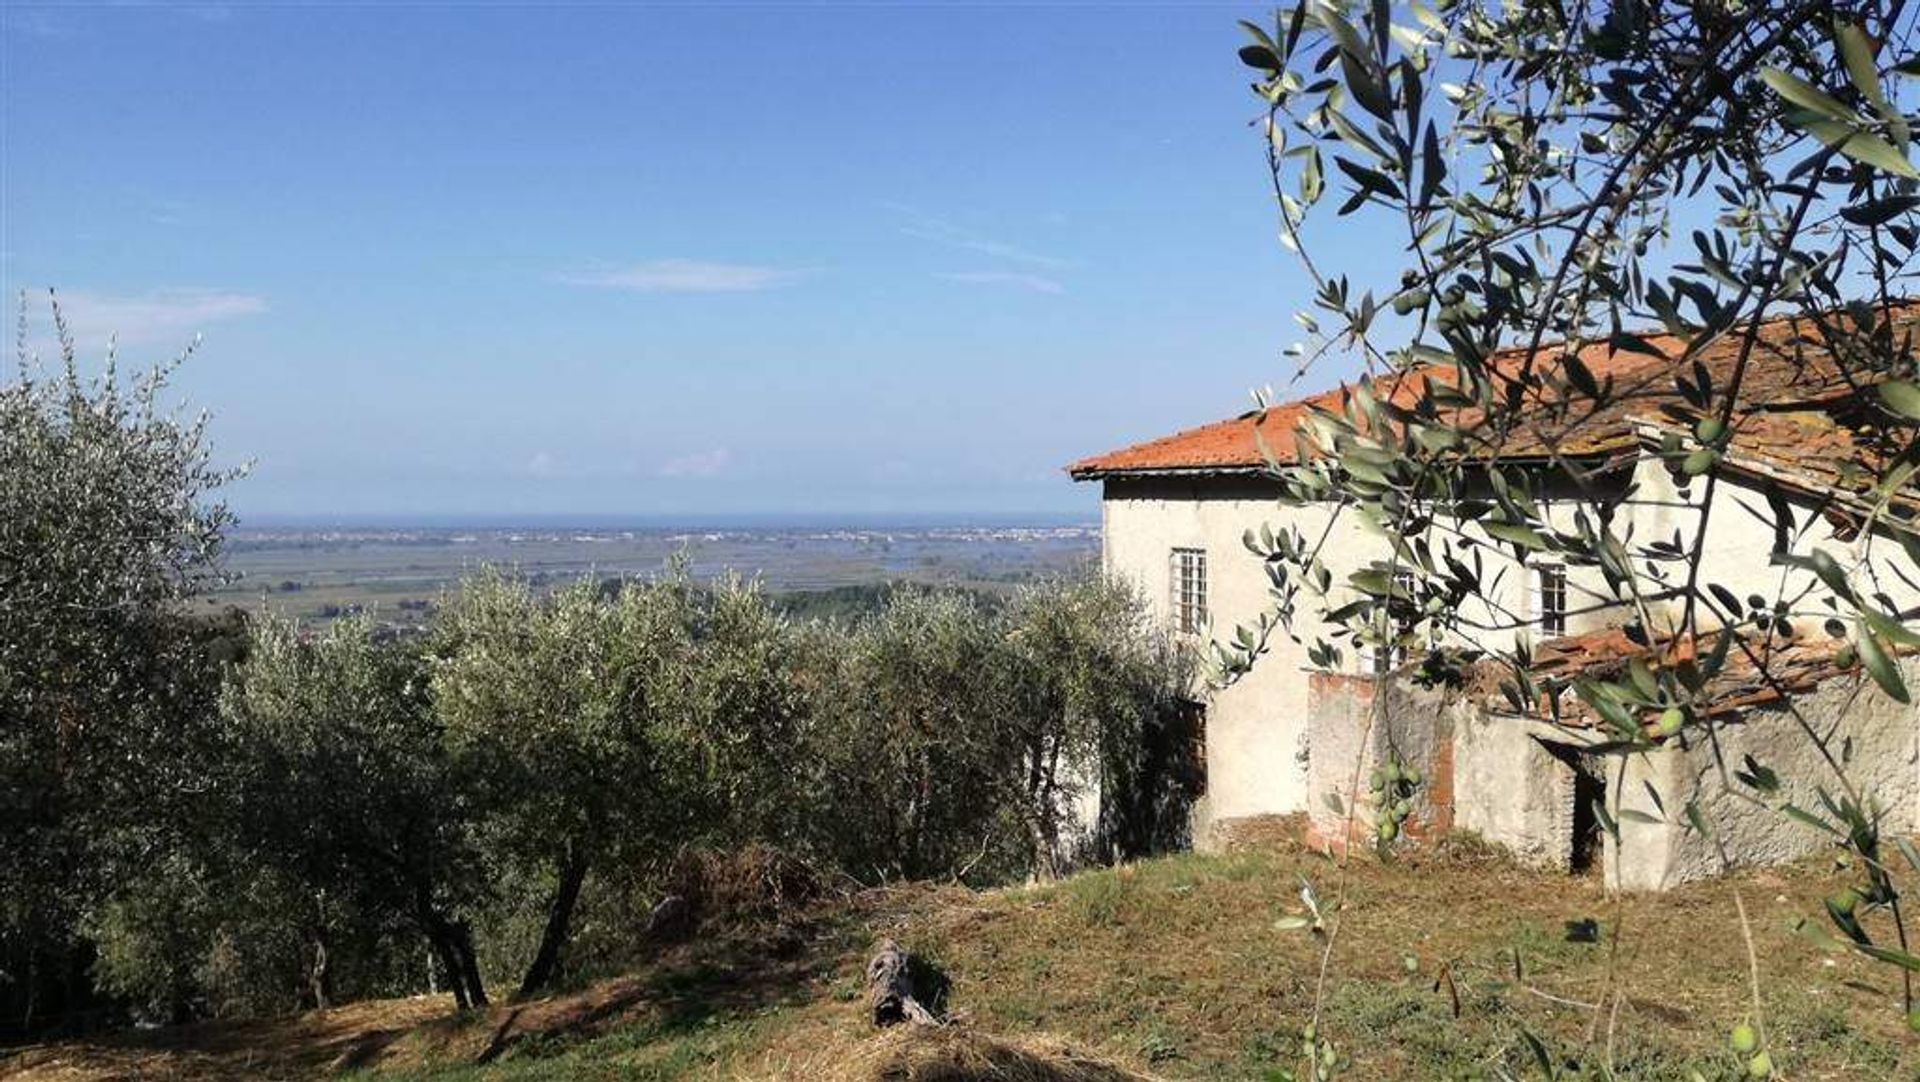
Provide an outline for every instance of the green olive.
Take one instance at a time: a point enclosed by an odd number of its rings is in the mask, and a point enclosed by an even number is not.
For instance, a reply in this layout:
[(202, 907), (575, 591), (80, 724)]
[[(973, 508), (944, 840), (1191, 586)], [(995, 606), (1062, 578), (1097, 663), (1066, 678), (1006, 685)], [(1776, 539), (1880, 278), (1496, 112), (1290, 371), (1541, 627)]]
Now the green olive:
[(1669, 708), (1662, 713), (1656, 725), (1656, 732), (1663, 737), (1670, 737), (1680, 732), (1686, 720), (1685, 711), (1676, 705)]
[(1741, 1023), (1732, 1028), (1730, 1035), (1730, 1045), (1735, 1052), (1745, 1054), (1754, 1052), (1758, 1046), (1758, 1039), (1755, 1031), (1749, 1024)]

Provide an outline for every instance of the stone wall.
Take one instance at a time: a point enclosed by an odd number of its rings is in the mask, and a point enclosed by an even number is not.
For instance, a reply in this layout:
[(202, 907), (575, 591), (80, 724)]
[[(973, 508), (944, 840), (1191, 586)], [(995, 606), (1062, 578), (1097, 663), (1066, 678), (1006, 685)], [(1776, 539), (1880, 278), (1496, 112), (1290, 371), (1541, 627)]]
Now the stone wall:
[[(1808, 733), (1817, 734), (1864, 798), (1878, 803), (1889, 832), (1911, 833), (1920, 828), (1920, 708), (1892, 700), (1861, 674), (1838, 677), (1791, 702), (1758, 706), (1719, 725), (1711, 742), (1697, 736), (1630, 762), (1628, 784), (1609, 795), (1618, 810), (1637, 813), (1622, 820), (1619, 852), (1610, 854), (1608, 885), (1625, 890), (1659, 890), (1720, 874), (1725, 866), (1766, 865), (1798, 859), (1831, 846), (1833, 838), (1780, 812), (1785, 803), (1823, 814), (1820, 789), (1838, 798), (1843, 792), (1837, 775)], [(1766, 794), (1734, 778), (1748, 756), (1778, 776), (1779, 791)], [(1709, 839), (1686, 827), (1685, 807), (1694, 801), (1715, 834)], [(1908, 658), (1902, 664), (1908, 686), (1920, 689), (1920, 659)]]
[(1381, 803), (1369, 786), (1370, 776), (1390, 761), (1417, 769), (1420, 778), (1409, 801), (1413, 808), (1402, 827), (1410, 839), (1423, 840), (1452, 829), (1455, 811), (1453, 724), (1459, 707), (1445, 692), (1423, 689), (1402, 678), (1314, 672), (1308, 678), (1313, 753), (1309, 760), (1308, 820), (1312, 844), (1344, 848), (1350, 824), (1353, 838), (1367, 844), (1373, 836)]

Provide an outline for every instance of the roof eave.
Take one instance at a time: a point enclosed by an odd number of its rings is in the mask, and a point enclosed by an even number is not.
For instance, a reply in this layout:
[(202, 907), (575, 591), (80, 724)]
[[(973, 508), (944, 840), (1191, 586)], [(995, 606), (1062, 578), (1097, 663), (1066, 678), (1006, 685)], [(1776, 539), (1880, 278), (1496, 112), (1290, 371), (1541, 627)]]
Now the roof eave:
[(1266, 466), (1197, 466), (1165, 467), (1068, 467), (1068, 473), (1073, 481), (1103, 480), (1113, 478), (1153, 478), (1184, 477), (1189, 478), (1269, 476)]

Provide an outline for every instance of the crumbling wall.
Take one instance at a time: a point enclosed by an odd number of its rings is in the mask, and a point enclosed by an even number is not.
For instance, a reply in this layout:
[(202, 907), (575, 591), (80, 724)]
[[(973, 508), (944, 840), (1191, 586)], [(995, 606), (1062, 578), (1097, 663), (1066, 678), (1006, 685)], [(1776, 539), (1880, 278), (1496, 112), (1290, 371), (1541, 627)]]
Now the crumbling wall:
[(1571, 766), (1548, 750), (1547, 739), (1568, 737), (1547, 725), (1515, 718), (1492, 716), (1478, 710), (1462, 710), (1453, 727), (1453, 825), (1508, 849), (1517, 859), (1532, 866), (1567, 870), (1572, 859), (1575, 773)]
[[(1893, 700), (1862, 674), (1849, 674), (1784, 703), (1766, 704), (1717, 724), (1714, 742), (1697, 732), (1645, 756), (1629, 759), (1629, 782), (1614, 795), (1622, 835), (1618, 847), (1609, 844), (1608, 885), (1625, 890), (1659, 890), (1720, 874), (1725, 866), (1777, 864), (1805, 857), (1830, 845), (1832, 838), (1779, 812), (1786, 802), (1823, 815), (1818, 789), (1840, 795), (1840, 781), (1808, 733), (1819, 735), (1835, 760), (1843, 763), (1856, 789), (1879, 803), (1889, 830), (1912, 830), (1920, 821), (1920, 708)], [(1779, 790), (1767, 794), (1737, 779), (1748, 756), (1778, 778)], [(1689, 828), (1685, 808), (1694, 801), (1713, 832), (1711, 839)], [(1908, 658), (1901, 664), (1909, 687), (1920, 687), (1920, 659)]]
[(1309, 677), (1309, 731), (1313, 749), (1308, 769), (1308, 814), (1313, 843), (1342, 847), (1349, 822), (1358, 841), (1370, 840), (1378, 822), (1379, 802), (1368, 784), (1371, 775), (1391, 761), (1416, 769), (1419, 779), (1409, 800), (1411, 812), (1401, 827), (1411, 839), (1429, 838), (1451, 828), (1454, 816), (1453, 725), (1458, 706), (1446, 691), (1416, 687), (1403, 673), (1382, 677), (1316, 672)]

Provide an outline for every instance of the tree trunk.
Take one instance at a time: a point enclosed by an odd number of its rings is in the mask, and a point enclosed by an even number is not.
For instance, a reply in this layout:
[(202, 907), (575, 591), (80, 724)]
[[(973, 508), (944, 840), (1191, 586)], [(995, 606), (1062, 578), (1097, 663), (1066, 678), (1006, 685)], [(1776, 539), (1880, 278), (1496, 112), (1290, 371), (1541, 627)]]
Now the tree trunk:
[(584, 846), (569, 844), (560, 868), (559, 880), (549, 907), (548, 917), (537, 952), (515, 996), (515, 1001), (524, 1000), (546, 987), (558, 973), (561, 955), (569, 935), (571, 919), (589, 867)]
[(459, 976), (467, 986), (467, 997), (471, 1006), (483, 1008), (490, 1004), (481, 976), (474, 947), (471, 926), (464, 918), (453, 923), (454, 944), (460, 967)]
[(1029, 767), (1024, 818), (1033, 852), (1033, 864), (1029, 875), (1036, 882), (1052, 882), (1058, 879), (1060, 867), (1059, 832), (1055, 805), (1057, 754), (1049, 757), (1045, 735), (1036, 735), (1029, 744)]
[(307, 990), (315, 1009), (325, 1010), (331, 1007), (332, 982), (329, 957), (324, 929), (316, 926), (308, 930), (312, 949), (307, 972)]
[(893, 939), (882, 939), (866, 969), (868, 995), (874, 1025), (883, 1027), (905, 1022), (921, 1025), (940, 1025), (939, 1020), (918, 1001), (914, 993), (909, 956)]
[(450, 932), (441, 921), (436, 920), (429, 934), (430, 947), (439, 961), (441, 970), (447, 975), (447, 982), (455, 998), (457, 1009), (464, 1011), (471, 1007), (461, 965), (451, 941)]
[(487, 1006), (489, 1002), (480, 974), (473, 946), (471, 926), (465, 919), (450, 920), (430, 905), (422, 903), (417, 916), (441, 962), (458, 1007), (462, 1010)]

